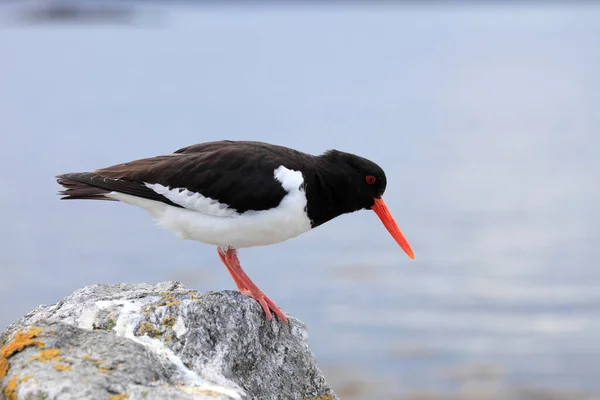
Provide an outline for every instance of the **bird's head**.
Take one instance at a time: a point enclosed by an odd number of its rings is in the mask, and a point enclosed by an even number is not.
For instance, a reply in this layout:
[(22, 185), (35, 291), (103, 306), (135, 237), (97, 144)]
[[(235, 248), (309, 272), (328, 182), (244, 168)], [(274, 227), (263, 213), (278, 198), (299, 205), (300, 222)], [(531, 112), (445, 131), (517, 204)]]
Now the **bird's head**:
[(390, 234), (410, 258), (414, 259), (414, 254), (409, 244), (391, 214), (383, 199), (387, 183), (385, 172), (375, 163), (365, 158), (356, 155), (335, 150), (327, 151), (323, 156), (340, 168), (337, 172), (338, 178), (345, 180), (347, 191), (344, 197), (345, 212), (351, 212), (365, 209), (374, 211)]

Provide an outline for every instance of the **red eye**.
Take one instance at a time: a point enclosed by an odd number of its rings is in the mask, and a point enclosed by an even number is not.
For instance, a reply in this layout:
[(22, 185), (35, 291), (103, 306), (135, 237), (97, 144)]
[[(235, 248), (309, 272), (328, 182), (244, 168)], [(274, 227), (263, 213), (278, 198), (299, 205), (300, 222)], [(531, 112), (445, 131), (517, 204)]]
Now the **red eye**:
[(371, 185), (375, 183), (376, 182), (376, 178), (374, 176), (370, 175), (369, 175), (367, 176), (366, 177), (366, 182)]

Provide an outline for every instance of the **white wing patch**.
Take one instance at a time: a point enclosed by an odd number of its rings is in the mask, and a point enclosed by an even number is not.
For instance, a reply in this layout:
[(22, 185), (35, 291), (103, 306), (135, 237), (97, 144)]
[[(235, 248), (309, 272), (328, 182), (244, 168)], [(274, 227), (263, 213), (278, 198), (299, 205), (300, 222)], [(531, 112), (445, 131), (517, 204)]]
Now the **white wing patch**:
[(231, 217), (239, 215), (236, 210), (231, 208), (227, 205), (219, 202), (209, 197), (205, 197), (199, 193), (192, 192), (186, 189), (180, 188), (171, 189), (160, 184), (151, 184), (145, 183), (146, 186), (161, 195), (162, 195), (174, 203), (188, 209), (208, 215), (219, 217)]
[(301, 172), (288, 169), (282, 165), (274, 170), (274, 175), (275, 179), (279, 181), (284, 189), (289, 193), (300, 190), (300, 186), (304, 184), (304, 180)]

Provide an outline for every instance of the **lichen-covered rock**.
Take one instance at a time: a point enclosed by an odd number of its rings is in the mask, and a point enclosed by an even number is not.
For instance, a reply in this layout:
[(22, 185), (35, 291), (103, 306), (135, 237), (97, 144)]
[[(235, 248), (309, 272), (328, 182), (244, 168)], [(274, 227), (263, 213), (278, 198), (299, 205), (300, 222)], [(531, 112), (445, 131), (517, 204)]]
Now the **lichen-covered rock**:
[(287, 325), (276, 319), (268, 321), (255, 301), (237, 292), (214, 292), (199, 294), (176, 282), (167, 282), (154, 285), (138, 284), (96, 285), (82, 288), (55, 305), (39, 307), (10, 326), (0, 337), (0, 399), (108, 399), (112, 400), (155, 399), (241, 400), (246, 399), (337, 399), (327, 384), (308, 346), (306, 330), (302, 323), (292, 317)]

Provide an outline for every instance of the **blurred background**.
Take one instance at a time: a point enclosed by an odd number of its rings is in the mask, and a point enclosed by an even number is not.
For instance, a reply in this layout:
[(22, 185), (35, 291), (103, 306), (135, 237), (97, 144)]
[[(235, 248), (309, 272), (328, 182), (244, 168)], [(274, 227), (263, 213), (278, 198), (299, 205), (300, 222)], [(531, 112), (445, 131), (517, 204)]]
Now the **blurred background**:
[(324, 3), (84, 1), (0, 2), (0, 211), (0, 330), (41, 303), (52, 304), (82, 286), (96, 283), (180, 281), (200, 291), (235, 288), (212, 246), (183, 241), (156, 227), (145, 211), (117, 203), (58, 202), (55, 174), (91, 170), (116, 163), (166, 153), (193, 143), (224, 139), (261, 140), (317, 154), (331, 148), (357, 153), (378, 162), (388, 173), (386, 200), (418, 257), (412, 262), (394, 242), (373, 213), (365, 212), (339, 218), (316, 230), (280, 245), (242, 250), (242, 262), (251, 277), (283, 309), (307, 323), (311, 346), (330, 383), (343, 399), (597, 399), (600, 392), (600, 238), (597, 227), (600, 222), (600, 9), (596, 2), (328, 2)]

